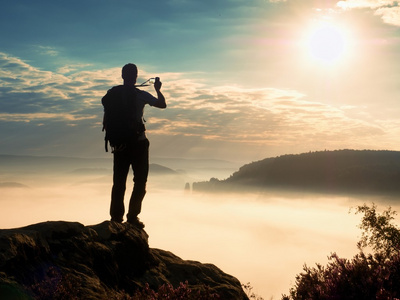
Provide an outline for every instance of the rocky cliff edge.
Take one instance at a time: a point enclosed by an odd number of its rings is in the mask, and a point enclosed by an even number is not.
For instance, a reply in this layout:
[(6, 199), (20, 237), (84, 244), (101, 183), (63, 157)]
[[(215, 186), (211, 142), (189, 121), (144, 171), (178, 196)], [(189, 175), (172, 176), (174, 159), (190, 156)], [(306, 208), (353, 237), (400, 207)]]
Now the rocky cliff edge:
[(34, 299), (35, 293), (40, 294), (42, 298), (46, 298), (46, 292), (50, 297), (60, 293), (66, 299), (70, 293), (72, 299), (126, 299), (127, 294), (133, 294), (138, 290), (148, 287), (156, 291), (163, 285), (179, 286), (186, 282), (188, 287), (194, 292), (208, 286), (210, 292), (219, 294), (221, 299), (248, 299), (237, 279), (223, 272), (215, 266), (194, 261), (185, 261), (167, 251), (149, 248), (147, 233), (143, 230), (130, 225), (106, 221), (97, 225), (87, 226), (74, 222), (57, 221), (40, 223), (21, 228), (0, 230), (0, 299)]

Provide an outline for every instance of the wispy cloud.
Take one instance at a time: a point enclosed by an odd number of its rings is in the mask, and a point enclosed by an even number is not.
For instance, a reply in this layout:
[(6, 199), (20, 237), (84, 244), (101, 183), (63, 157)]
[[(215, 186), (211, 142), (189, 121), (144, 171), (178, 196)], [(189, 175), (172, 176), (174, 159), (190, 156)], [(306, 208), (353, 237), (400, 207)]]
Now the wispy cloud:
[(38, 53), (45, 55), (54, 56), (55, 56), (59, 55), (59, 51), (57, 50), (53, 47), (40, 45), (36, 45), (35, 47)]
[(338, 1), (337, 6), (343, 9), (368, 8), (373, 10), (376, 15), (380, 16), (385, 23), (397, 26), (400, 26), (400, 9), (398, 1), (388, 0), (347, 0), (343, 1)]
[[(145, 115), (148, 129), (154, 139), (177, 139), (187, 147), (213, 142), (213, 147), (223, 144), (236, 144), (237, 148), (257, 145), (261, 147), (284, 147), (288, 148), (302, 144), (310, 150), (321, 145), (329, 145), (333, 148), (340, 148), (346, 145), (353, 145), (356, 139), (360, 145), (367, 145), (376, 138), (387, 134), (387, 130), (394, 130), (390, 123), (378, 124), (348, 116), (347, 109), (307, 100), (307, 96), (295, 90), (270, 88), (250, 89), (237, 86), (210, 86), (190, 78), (190, 74), (172, 73), (159, 74), (164, 82), (163, 90), (168, 102), (167, 110), (146, 109)], [(42, 130), (34, 133), (40, 135), (46, 132), (47, 136), (39, 136), (36, 140), (45, 140), (57, 135), (55, 131), (64, 132), (68, 127), (81, 128), (79, 132), (70, 132), (71, 138), (88, 144), (81, 147), (90, 148), (94, 138), (99, 139), (103, 109), (100, 100), (109, 88), (120, 83), (120, 67), (93, 71), (83, 70), (65, 74), (41, 70), (32, 66), (18, 58), (0, 52), (0, 126), (12, 126), (17, 123), (22, 137), (27, 125), (31, 134), (34, 127), (46, 127), (47, 131)], [(147, 79), (148, 75), (145, 70), (141, 70), (139, 81)], [(78, 134), (86, 135), (86, 139)], [(16, 134), (14, 129), (10, 134)], [(8, 131), (3, 131), (6, 136)]]
[(375, 13), (380, 16), (381, 16), (383, 21), (386, 23), (391, 24), (396, 26), (400, 26), (400, 7), (398, 6), (393, 6), (391, 7), (381, 7), (377, 9)]
[(371, 8), (375, 9), (380, 7), (391, 6), (395, 6), (397, 3), (397, 1), (389, 0), (343, 0), (345, 1), (340, 1), (336, 4), (340, 7), (345, 8)]
[(39, 120), (41, 122), (49, 120), (56, 120), (60, 122), (78, 121), (82, 120), (93, 119), (97, 116), (91, 115), (82, 115), (78, 116), (73, 114), (47, 113), (44, 113), (38, 112), (40, 113), (0, 113), (0, 121), (13, 122), (25, 122), (29, 123), (30, 122)]
[(1, 111), (5, 113), (13, 114), (30, 113), (41, 113), (60, 114), (71, 113), (78, 114), (80, 111), (89, 109), (93, 103), (97, 101), (104, 91), (100, 91), (100, 88), (104, 88), (115, 83), (110, 75), (114, 74), (115, 70), (108, 70), (104, 72), (79, 72), (68, 76), (58, 73), (41, 70), (32, 66), (18, 58), (10, 56), (4, 53), (0, 53), (0, 64), (1, 68), (0, 73)]
[(198, 86), (196, 90), (189, 90), (180, 94), (176, 94), (168, 89), (170, 104), (168, 111), (168, 120), (161, 121), (165, 126), (156, 128), (157, 133), (171, 135), (188, 135), (216, 141), (234, 142), (246, 144), (271, 145), (286, 145), (303, 143), (309, 145), (315, 145), (320, 142), (338, 144), (362, 138), (372, 138), (384, 134), (382, 127), (364, 121), (348, 117), (345, 110), (324, 104), (306, 101), (306, 96), (294, 90), (283, 90), (270, 88), (264, 89), (248, 89), (236, 87), (217, 87), (210, 89)]
[(90, 64), (69, 64), (71, 65), (66, 65), (57, 69), (57, 72), (63, 74), (72, 73), (87, 67), (93, 66)]

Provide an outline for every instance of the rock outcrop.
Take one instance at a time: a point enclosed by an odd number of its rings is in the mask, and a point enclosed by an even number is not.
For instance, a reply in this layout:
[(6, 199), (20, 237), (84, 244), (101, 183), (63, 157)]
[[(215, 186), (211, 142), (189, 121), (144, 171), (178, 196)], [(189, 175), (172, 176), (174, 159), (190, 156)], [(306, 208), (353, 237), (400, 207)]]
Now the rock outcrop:
[(212, 264), (204, 264), (194, 261), (185, 261), (167, 251), (149, 248), (147, 233), (143, 230), (130, 225), (106, 221), (100, 224), (91, 226), (85, 226), (79, 223), (58, 221), (40, 223), (17, 229), (0, 230), (0, 299), (31, 299), (35, 291), (40, 294), (49, 293), (50, 298), (58, 293), (63, 294), (64, 300), (70, 294), (70, 299), (123, 299), (122, 294), (133, 294), (139, 289), (143, 289), (148, 285), (150, 289), (156, 290), (164, 284), (170, 284), (175, 287), (187, 281), (188, 287), (194, 291), (208, 285), (209, 290), (220, 295), (220, 299), (247, 299), (239, 281), (235, 278), (223, 272)]

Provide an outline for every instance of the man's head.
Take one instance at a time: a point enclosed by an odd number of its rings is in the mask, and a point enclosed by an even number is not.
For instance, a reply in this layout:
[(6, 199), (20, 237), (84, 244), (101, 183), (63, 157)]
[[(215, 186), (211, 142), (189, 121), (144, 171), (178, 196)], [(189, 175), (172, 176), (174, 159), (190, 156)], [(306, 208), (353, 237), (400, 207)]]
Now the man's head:
[(136, 83), (137, 76), (138, 74), (138, 70), (136, 65), (131, 63), (127, 63), (122, 69), (122, 77), (125, 82), (131, 82)]

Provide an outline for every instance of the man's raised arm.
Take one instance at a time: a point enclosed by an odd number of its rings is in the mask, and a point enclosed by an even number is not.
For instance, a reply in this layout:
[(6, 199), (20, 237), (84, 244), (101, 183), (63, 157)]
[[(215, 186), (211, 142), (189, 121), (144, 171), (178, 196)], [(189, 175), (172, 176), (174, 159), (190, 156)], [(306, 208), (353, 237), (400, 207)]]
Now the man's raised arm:
[(154, 84), (154, 88), (157, 94), (157, 101), (152, 105), (158, 108), (162, 108), (162, 109), (167, 107), (166, 101), (164, 96), (163, 95), (160, 90), (162, 85), (162, 83), (159, 79), (158, 77), (157, 77)]

